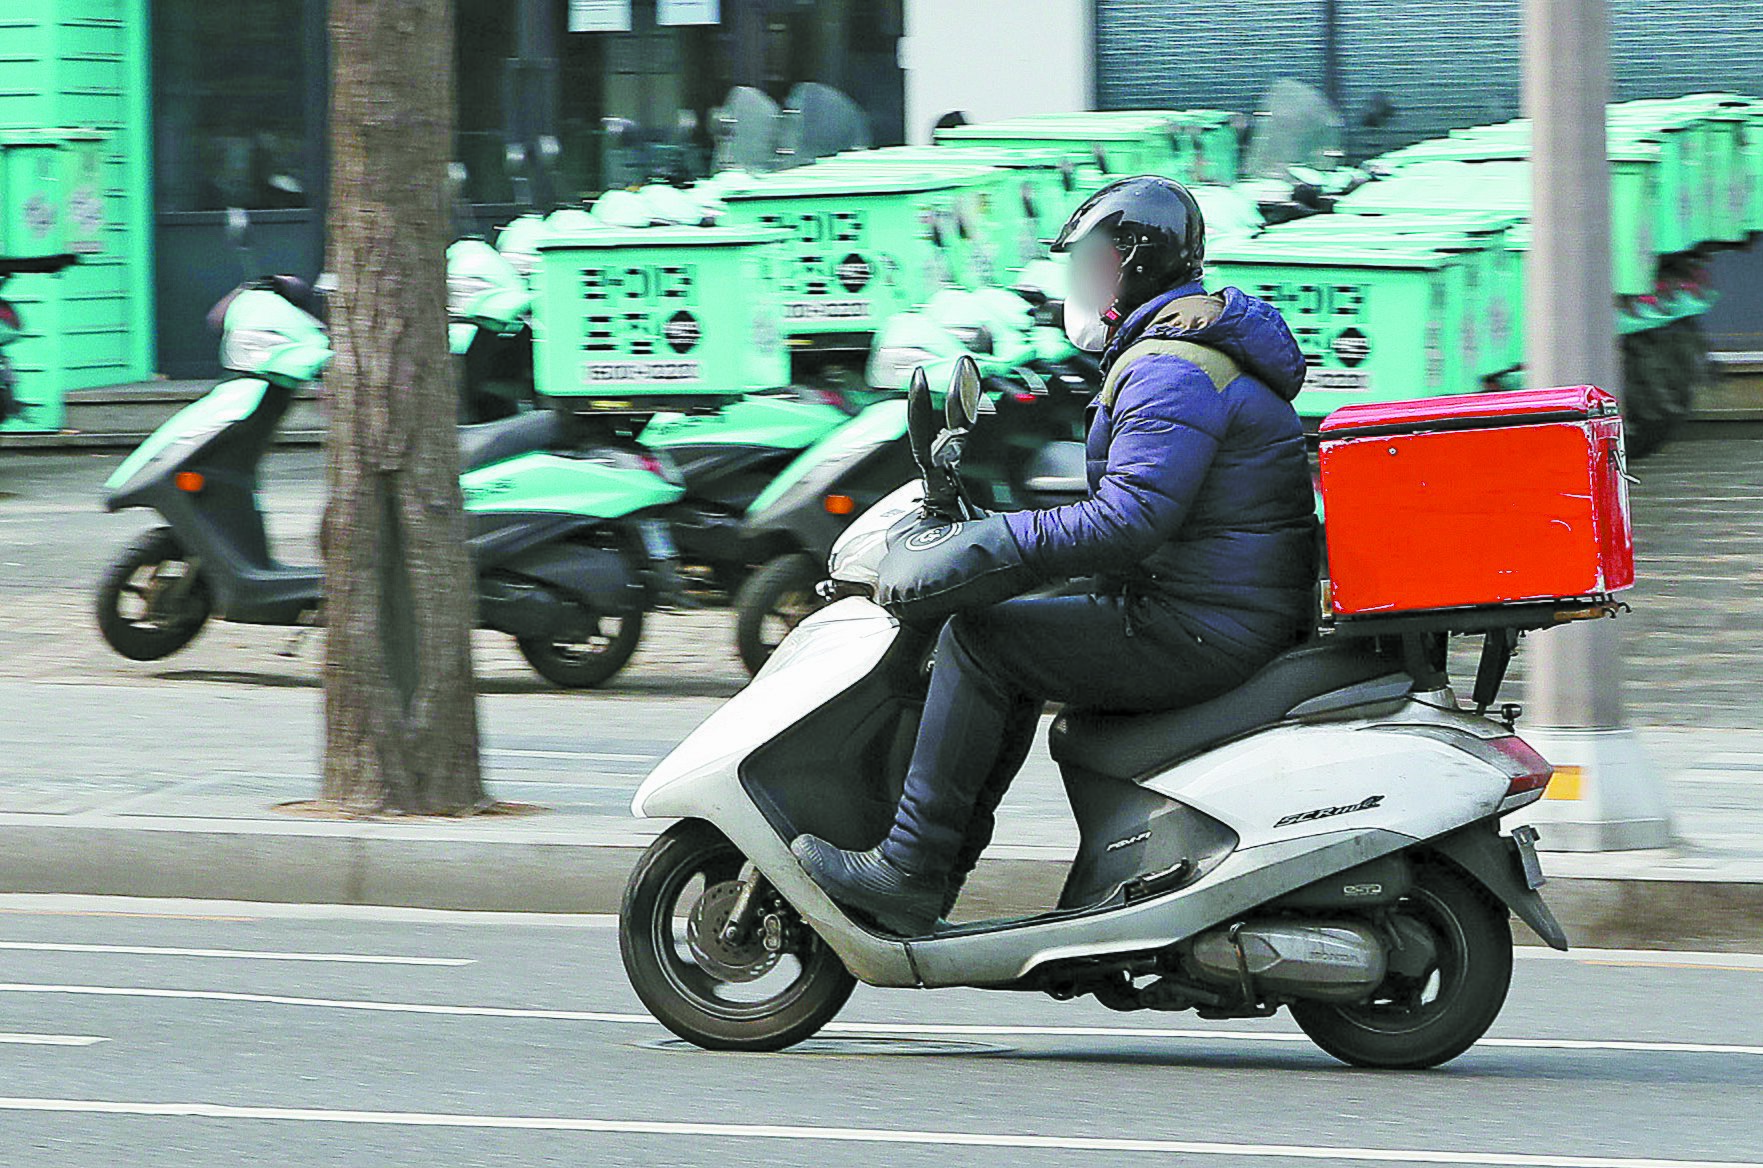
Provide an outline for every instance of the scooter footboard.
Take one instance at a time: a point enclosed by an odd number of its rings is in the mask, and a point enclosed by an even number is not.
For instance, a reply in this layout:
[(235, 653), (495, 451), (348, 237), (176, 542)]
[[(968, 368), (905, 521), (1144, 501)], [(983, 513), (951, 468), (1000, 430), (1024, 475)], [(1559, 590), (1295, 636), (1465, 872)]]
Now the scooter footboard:
[(1017, 983), (1036, 968), (1060, 960), (1163, 949), (1315, 881), (1415, 845), (1413, 836), (1375, 828), (1281, 841), (1235, 851), (1204, 878), (1179, 890), (1122, 907), (1048, 915), (1043, 923), (999, 928), (982, 927), (906, 942), (924, 986), (1006, 986)]
[(530, 549), (497, 566), (499, 572), (539, 582), (577, 600), (594, 613), (618, 615), (641, 610), (644, 606), (644, 588), (633, 567), (616, 551), (573, 542), (559, 542)]

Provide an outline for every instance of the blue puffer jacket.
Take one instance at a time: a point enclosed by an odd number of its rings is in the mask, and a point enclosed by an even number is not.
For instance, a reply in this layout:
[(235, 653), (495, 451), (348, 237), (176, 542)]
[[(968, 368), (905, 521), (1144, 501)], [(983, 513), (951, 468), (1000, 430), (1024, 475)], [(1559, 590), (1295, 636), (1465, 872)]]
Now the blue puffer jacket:
[(1275, 308), (1232, 287), (1205, 301), (1170, 302), (1206, 294), (1196, 282), (1162, 295), (1138, 309), (1118, 329), (1103, 357), (1105, 369), (1138, 339), (1178, 339), (1201, 344), (1230, 356), (1241, 373), (1220, 387), (1196, 364), (1175, 354), (1140, 351), (1122, 369), (1111, 406), (1098, 401), (1088, 435), (1090, 498), (1067, 506), (1012, 513), (1007, 519), (1027, 565), (1050, 579), (1099, 575), (1107, 588), (1126, 592), (1132, 625), (1193, 637), (1264, 660), (1290, 645), (1309, 622), (1316, 568), (1313, 498), (1302, 427), (1290, 403), (1304, 381), (1304, 358)]

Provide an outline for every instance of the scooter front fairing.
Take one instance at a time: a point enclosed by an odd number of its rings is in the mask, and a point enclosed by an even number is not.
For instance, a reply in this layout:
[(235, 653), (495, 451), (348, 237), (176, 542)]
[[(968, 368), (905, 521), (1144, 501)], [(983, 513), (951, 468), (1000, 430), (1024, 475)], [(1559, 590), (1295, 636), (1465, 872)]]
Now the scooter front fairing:
[[(927, 646), (871, 601), (853, 596), (811, 615), (795, 628), (755, 679), (708, 718), (646, 777), (632, 803), (638, 817), (691, 817), (707, 819), (727, 834), (860, 979), (877, 985), (911, 986), (919, 983), (903, 943), (854, 929), (845, 914), (808, 878), (788, 849), (794, 834), (785, 824), (799, 821), (837, 841), (851, 842), (872, 830), (878, 836), (897, 799), (922, 700), (922, 657)], [(793, 804), (787, 813), (764, 790), (743, 784), (744, 768), (764, 768), (766, 786)], [(804, 817), (795, 805), (818, 806), (822, 815)]]

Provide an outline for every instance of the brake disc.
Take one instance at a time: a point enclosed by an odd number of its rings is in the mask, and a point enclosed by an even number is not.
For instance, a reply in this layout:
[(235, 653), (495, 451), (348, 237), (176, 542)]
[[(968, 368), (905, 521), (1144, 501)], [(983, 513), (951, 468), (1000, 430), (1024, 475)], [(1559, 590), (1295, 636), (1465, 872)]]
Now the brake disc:
[(728, 920), (741, 893), (743, 881), (730, 880), (709, 887), (694, 905), (688, 918), (686, 931), (688, 946), (700, 967), (720, 980), (731, 983), (752, 982), (770, 972), (778, 962), (779, 954), (767, 950), (763, 942), (763, 930), (754, 927), (739, 944), (728, 944), (721, 937), (722, 927)]

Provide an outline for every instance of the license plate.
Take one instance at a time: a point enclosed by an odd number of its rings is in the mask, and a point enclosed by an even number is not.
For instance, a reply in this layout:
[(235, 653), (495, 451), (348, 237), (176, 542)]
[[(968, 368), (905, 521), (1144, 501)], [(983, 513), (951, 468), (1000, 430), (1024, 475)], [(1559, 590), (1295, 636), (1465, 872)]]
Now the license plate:
[(1527, 886), (1534, 891), (1546, 884), (1546, 878), (1542, 870), (1535, 848), (1538, 833), (1534, 827), (1527, 825), (1514, 828), (1510, 837), (1516, 846), (1522, 870)]
[(1359, 369), (1326, 369), (1313, 367), (1306, 371), (1303, 389), (1310, 392), (1335, 393), (1368, 393), (1371, 388), (1371, 375), (1369, 370)]
[(678, 550), (667, 523), (657, 520), (640, 521), (639, 528), (646, 552), (650, 559), (655, 561), (674, 560), (679, 558)]

